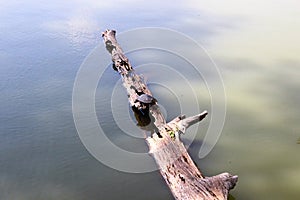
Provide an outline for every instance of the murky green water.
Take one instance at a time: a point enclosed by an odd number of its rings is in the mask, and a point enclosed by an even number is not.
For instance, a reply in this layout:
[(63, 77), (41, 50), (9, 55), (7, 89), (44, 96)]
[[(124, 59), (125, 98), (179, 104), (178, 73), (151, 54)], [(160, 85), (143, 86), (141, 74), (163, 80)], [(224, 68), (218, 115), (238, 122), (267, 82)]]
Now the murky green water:
[[(77, 71), (84, 59), (97, 45), (102, 44), (100, 32), (108, 28), (115, 28), (119, 33), (133, 28), (154, 26), (177, 30), (193, 38), (207, 49), (217, 64), (223, 77), (227, 100), (227, 114), (224, 128), (221, 137), (212, 152), (202, 160), (198, 158), (199, 149), (210, 120), (205, 120), (189, 150), (192, 156), (205, 175), (214, 175), (225, 171), (239, 175), (239, 181), (236, 187), (231, 193), (234, 198), (239, 200), (252, 199), (282, 199), (297, 200), (300, 195), (300, 163), (298, 142), (300, 135), (300, 97), (299, 92), (300, 78), (299, 40), (300, 28), (299, 4), (295, 1), (229, 1), (225, 4), (216, 1), (156, 2), (125, 1), (121, 2), (102, 1), (51, 1), (28, 1), (21, 2), (13, 1), (0, 3), (0, 124), (0, 199), (173, 199), (158, 172), (142, 174), (132, 174), (120, 172), (106, 167), (90, 155), (82, 144), (76, 132), (72, 114), (72, 90)], [(130, 151), (143, 152), (147, 151), (147, 147), (143, 140), (127, 136), (115, 125), (110, 109), (110, 94), (120, 76), (108, 67), (99, 84), (106, 89), (104, 93), (96, 93), (97, 116), (104, 128), (111, 131), (109, 138), (119, 146)], [(185, 114), (192, 115), (194, 106), (190, 102), (191, 96), (180, 83), (164, 76), (158, 77), (146, 67), (139, 67), (138, 72), (143, 73), (148, 82), (158, 82), (170, 88), (177, 86), (183, 88), (175, 96), (168, 88), (155, 84), (149, 86), (165, 110), (168, 121), (180, 113), (177, 105), (181, 103), (188, 104)], [(194, 80), (192, 71), (188, 78), (200, 101), (200, 109), (210, 109), (209, 94), (202, 80)], [(151, 52), (144, 51), (127, 54), (135, 66), (142, 65), (144, 60), (151, 59)], [(169, 60), (168, 54), (156, 53), (157, 62)], [(178, 71), (183, 64), (174, 59), (168, 64)], [(127, 106), (125, 91), (123, 97), (116, 103), (121, 107)]]

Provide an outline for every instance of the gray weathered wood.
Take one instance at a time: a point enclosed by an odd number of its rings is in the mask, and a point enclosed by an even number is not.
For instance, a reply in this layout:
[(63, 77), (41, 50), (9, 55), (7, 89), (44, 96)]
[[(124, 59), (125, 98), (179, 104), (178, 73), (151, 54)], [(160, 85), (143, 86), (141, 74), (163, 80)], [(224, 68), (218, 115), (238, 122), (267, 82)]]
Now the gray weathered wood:
[[(140, 112), (142, 106), (140, 102), (136, 101), (140, 93), (152, 95), (142, 78), (136, 74), (129, 61), (123, 52), (115, 37), (117, 31), (111, 30), (106, 30), (102, 34), (107, 50), (112, 55), (113, 68), (121, 74), (122, 78), (123, 84), (128, 94), (128, 99), (137, 119), (143, 128), (153, 132), (152, 136), (145, 138), (149, 147), (149, 152), (155, 160), (166, 183), (169, 187), (175, 199), (182, 200), (200, 199), (211, 200), (216, 200), (227, 199), (229, 190), (233, 189), (238, 179), (238, 176), (233, 176), (228, 173), (224, 173), (211, 177), (204, 177), (194, 163), (184, 146), (179, 137), (180, 133), (184, 133), (188, 127), (202, 120), (207, 114), (207, 110), (197, 115), (187, 118), (183, 115), (177, 117), (169, 123), (166, 122), (156, 102), (143, 111), (150, 116), (143, 116)], [(145, 119), (149, 119), (149, 121), (145, 123)]]

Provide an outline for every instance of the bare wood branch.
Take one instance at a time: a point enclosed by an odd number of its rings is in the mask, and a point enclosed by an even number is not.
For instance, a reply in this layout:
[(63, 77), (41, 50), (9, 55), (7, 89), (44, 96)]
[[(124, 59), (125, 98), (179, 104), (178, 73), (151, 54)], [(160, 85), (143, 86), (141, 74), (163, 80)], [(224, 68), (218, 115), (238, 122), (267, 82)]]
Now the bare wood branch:
[(180, 133), (185, 133), (186, 129), (194, 124), (199, 122), (205, 118), (208, 113), (207, 111), (203, 111), (203, 112), (197, 115), (186, 118), (185, 115), (182, 115), (177, 117), (167, 124), (173, 128), (171, 129), (179, 129)]
[(166, 183), (169, 187), (174, 197), (179, 200), (190, 199), (221, 200), (227, 199), (228, 191), (234, 187), (239, 177), (233, 176), (228, 173), (224, 173), (211, 177), (204, 177), (196, 166), (185, 148), (178, 135), (185, 132), (188, 127), (204, 119), (207, 114), (207, 110), (197, 115), (186, 118), (183, 114), (177, 117), (169, 123), (166, 122), (156, 102), (147, 105), (143, 105), (136, 99), (142, 94), (152, 95), (141, 77), (136, 74), (129, 61), (122, 50), (116, 39), (116, 31), (112, 30), (107, 30), (102, 33), (106, 48), (112, 57), (114, 71), (118, 71), (122, 77), (123, 85), (126, 89), (128, 94), (128, 99), (139, 125), (143, 129), (153, 132), (151, 137), (146, 138), (149, 148), (149, 152), (155, 160)]

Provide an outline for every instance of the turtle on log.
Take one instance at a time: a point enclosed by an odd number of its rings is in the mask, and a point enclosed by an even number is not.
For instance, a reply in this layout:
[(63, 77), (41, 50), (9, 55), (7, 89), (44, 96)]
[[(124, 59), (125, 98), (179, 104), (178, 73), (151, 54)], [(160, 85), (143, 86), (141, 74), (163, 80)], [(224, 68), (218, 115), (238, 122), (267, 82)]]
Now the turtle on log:
[(149, 112), (149, 107), (150, 105), (154, 105), (157, 101), (154, 97), (148, 94), (142, 94), (138, 96), (134, 103), (140, 102), (139, 103), (141, 104), (136, 107), (141, 111), (143, 115)]
[(147, 106), (148, 105), (152, 105), (156, 103), (157, 101), (153, 96), (146, 94), (143, 94), (139, 95), (135, 101), (135, 102), (139, 102)]

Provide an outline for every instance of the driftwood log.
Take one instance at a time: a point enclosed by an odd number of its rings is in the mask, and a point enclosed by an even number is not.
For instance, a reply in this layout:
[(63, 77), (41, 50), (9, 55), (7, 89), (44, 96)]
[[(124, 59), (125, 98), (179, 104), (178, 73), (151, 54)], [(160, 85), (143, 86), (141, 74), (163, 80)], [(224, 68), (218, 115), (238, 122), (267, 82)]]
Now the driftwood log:
[(229, 190), (234, 188), (239, 176), (233, 176), (228, 173), (224, 173), (211, 177), (204, 177), (195, 164), (189, 155), (183, 144), (180, 140), (180, 134), (184, 133), (188, 127), (202, 120), (207, 114), (207, 110), (197, 115), (187, 118), (183, 115), (178, 116), (173, 121), (167, 123), (159, 108), (156, 101), (148, 104), (144, 104), (137, 100), (140, 95), (145, 94), (152, 95), (142, 78), (136, 74), (128, 59), (124, 54), (116, 39), (116, 31), (112, 30), (107, 30), (102, 33), (106, 48), (112, 57), (113, 69), (119, 72), (122, 78), (123, 83), (128, 95), (128, 99), (139, 125), (143, 129), (151, 131), (152, 135), (146, 138), (147, 143), (149, 147), (149, 152), (155, 160), (161, 173), (176, 200), (184, 200), (203, 199), (208, 200), (222, 200), (227, 199)]

